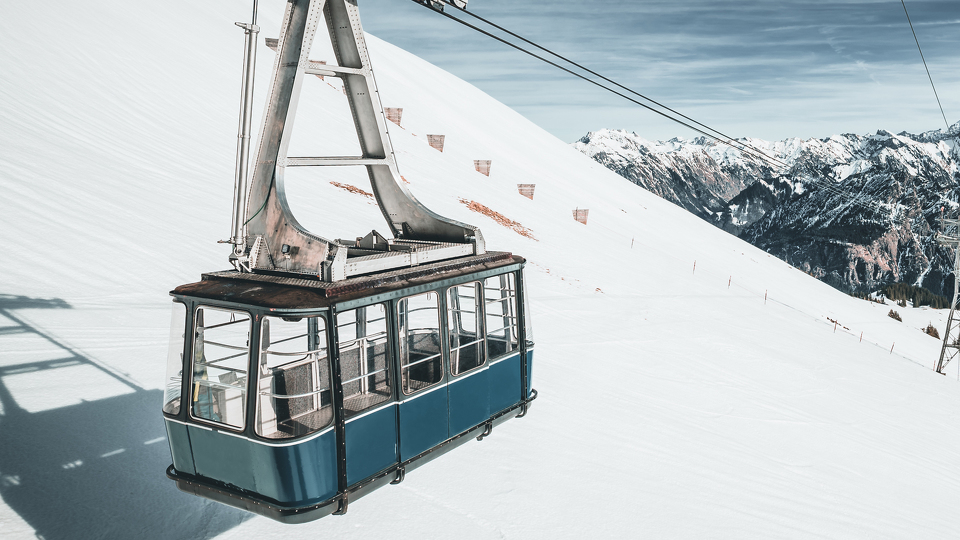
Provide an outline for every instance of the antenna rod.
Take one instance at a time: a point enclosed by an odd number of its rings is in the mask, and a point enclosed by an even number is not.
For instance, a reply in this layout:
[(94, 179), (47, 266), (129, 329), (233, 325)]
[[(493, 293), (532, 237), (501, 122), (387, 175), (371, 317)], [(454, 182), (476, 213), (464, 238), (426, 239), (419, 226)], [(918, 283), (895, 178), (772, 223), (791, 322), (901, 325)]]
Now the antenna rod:
[(229, 241), (234, 247), (234, 255), (238, 257), (243, 255), (245, 244), (245, 232), (244, 217), (246, 212), (249, 169), (250, 134), (252, 117), (255, 65), (256, 61), (256, 45), (259, 28), (256, 23), (257, 15), (257, 0), (253, 0), (252, 22), (248, 23), (236, 22), (236, 26), (243, 28), (245, 33), (243, 67), (243, 76), (238, 137), (237, 157), (235, 171), (234, 205), (232, 219), (232, 233)]

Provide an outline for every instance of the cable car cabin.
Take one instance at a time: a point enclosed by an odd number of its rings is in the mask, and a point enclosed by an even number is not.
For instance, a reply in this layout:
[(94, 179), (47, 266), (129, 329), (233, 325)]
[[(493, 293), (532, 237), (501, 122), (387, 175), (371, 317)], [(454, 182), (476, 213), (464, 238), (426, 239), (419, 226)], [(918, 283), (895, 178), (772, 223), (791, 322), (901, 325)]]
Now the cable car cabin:
[(203, 275), (202, 281), (181, 286), (172, 291), (175, 305), (167, 383), (163, 411), (173, 462), (167, 473), (182, 490), (291, 524), (346, 511), (348, 503), (387, 483), (399, 483), (406, 472), (474, 437), (481, 439), (508, 418), (523, 416), (537, 391), (530, 389), (533, 345), (525, 316), (523, 258), (506, 253), (491, 253), (358, 277), (335, 283), (231, 271)]
[[(200, 282), (176, 287), (163, 414), (173, 461), (166, 473), (182, 490), (291, 524), (347, 511), (348, 503), (383, 485), (402, 481), (406, 472), (474, 437), (482, 440), (499, 423), (525, 414), (536, 393), (530, 386), (533, 347), (527, 320), (521, 257), (488, 250), (480, 228), (444, 217), (423, 206), (402, 182), (354, 0), (292, 0), (286, 3), (278, 39), (271, 40), (276, 54), (256, 157), (250, 160), (250, 133), (257, 27), (255, 1), (251, 23), (237, 23), (244, 31), (244, 72), (231, 233), (233, 271), (205, 274)], [(331, 240), (309, 232), (293, 216), (284, 191), (284, 171), (292, 167), (346, 167), (365, 167), (378, 206), (393, 237), (389, 239), (375, 231), (354, 240)], [(341, 78), (358, 137), (360, 156), (287, 156), (300, 89), (316, 75)], [(317, 29), (327, 28), (337, 65), (312, 61), (310, 52)]]

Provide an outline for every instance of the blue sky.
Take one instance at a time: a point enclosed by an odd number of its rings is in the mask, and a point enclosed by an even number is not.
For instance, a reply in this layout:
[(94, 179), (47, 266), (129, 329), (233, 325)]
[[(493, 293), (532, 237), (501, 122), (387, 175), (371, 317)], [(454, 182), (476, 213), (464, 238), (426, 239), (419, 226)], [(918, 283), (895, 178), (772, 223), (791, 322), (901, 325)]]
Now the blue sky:
[[(643, 1), (607, 0), (470, 0), (469, 9), (730, 135), (777, 139), (789, 137), (824, 137), (838, 133), (872, 133), (879, 129), (918, 132), (945, 126), (899, 0), (709, 1), (705, 0)], [(469, 81), (567, 142), (576, 140), (588, 131), (604, 128), (628, 129), (650, 139), (695, 136), (694, 132), (525, 56), (407, 0), (359, 0), (364, 29)], [(907, 5), (949, 122), (960, 121), (960, 0), (907, 0)]]

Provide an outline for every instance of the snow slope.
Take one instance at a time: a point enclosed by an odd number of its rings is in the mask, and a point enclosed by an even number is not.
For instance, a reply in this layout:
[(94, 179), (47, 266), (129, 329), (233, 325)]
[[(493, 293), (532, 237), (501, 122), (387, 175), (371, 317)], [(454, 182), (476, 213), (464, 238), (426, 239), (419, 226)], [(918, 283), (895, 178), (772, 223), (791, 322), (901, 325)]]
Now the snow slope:
[[(957, 528), (960, 382), (931, 372), (940, 344), (918, 330), (931, 321), (942, 329), (945, 312), (899, 307), (904, 323), (886, 317), (890, 307), (853, 299), (620, 178), (464, 82), (371, 36), (369, 40), (384, 106), (403, 106), (403, 128), (390, 126), (402, 173), (419, 199), (440, 214), (481, 226), (489, 246), (527, 256), (537, 348), (533, 382), (541, 394), (527, 418), (506, 423), (481, 443), (470, 443), (353, 505), (348, 514), (292, 528), (182, 494), (162, 474), (169, 461), (159, 409), (168, 327), (170, 288), (226, 266), (226, 249), (214, 243), (228, 234), (241, 36), (231, 22), (246, 19), (246, 7), (225, 2), (142, 4), (98, 0), (84, 4), (58, 3), (53, 17), (33, 5), (6, 6), (0, 21), (0, 227), (4, 254), (0, 261), (0, 539), (349, 537), (430, 538), (954, 538)], [(370, 199), (330, 186), (330, 179), (370, 190), (361, 174), (317, 177), (290, 177), (288, 191), (300, 222), (326, 237), (352, 237), (385, 226)], [(322, 148), (350, 151), (350, 120), (329, 118), (347, 107), (335, 82), (317, 80), (305, 95), (291, 156)], [(531, 229), (534, 241), (469, 210), (459, 199), (475, 200)], [(262, 14), (263, 37), (274, 37), (278, 13)], [(443, 154), (426, 145), (427, 133), (447, 135)], [(473, 171), (473, 159), (493, 159), (490, 178)], [(537, 183), (534, 201), (517, 194), (516, 183)], [(266, 74), (273, 54), (260, 43), (261, 76)], [(587, 226), (571, 219), (574, 208), (590, 209)]]

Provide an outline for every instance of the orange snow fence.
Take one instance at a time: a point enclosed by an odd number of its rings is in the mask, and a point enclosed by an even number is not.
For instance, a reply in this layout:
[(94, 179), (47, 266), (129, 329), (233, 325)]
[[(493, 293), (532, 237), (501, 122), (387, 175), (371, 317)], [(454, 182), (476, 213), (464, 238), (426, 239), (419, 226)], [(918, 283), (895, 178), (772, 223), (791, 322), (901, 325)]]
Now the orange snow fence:
[(366, 191), (358, 187), (348, 184), (341, 183), (339, 182), (331, 181), (330, 184), (336, 187), (352, 193), (364, 196), (370, 198), (374, 198), (373, 194)]
[(474, 212), (480, 213), (491, 218), (499, 224), (513, 230), (523, 236), (535, 240), (531, 230), (499, 213), (475, 201), (460, 198), (458, 201), (467, 206), (468, 209)]
[(575, 209), (573, 212), (573, 216), (575, 220), (585, 225), (587, 224), (588, 215), (589, 211), (588, 209)]
[(392, 122), (399, 126), (401, 125), (401, 120), (403, 108), (391, 108), (387, 107), (389, 108), (385, 108), (385, 113), (387, 120)]
[(443, 152), (444, 143), (445, 139), (445, 135), (428, 134), (427, 137), (429, 145), (434, 148), (441, 152)]
[(535, 184), (517, 184), (518, 190), (521, 195), (531, 200), (534, 198)]
[(475, 169), (482, 174), (489, 177), (491, 164), (491, 160), (474, 160)]

